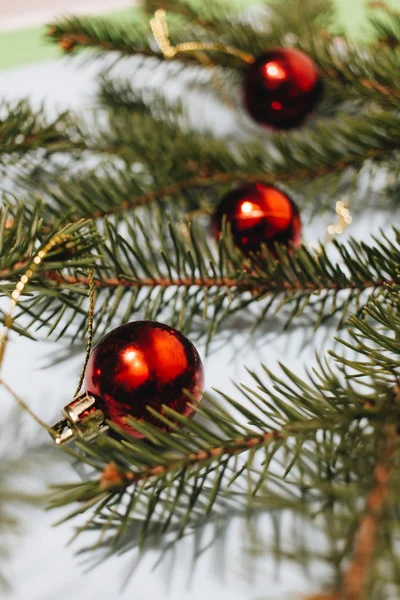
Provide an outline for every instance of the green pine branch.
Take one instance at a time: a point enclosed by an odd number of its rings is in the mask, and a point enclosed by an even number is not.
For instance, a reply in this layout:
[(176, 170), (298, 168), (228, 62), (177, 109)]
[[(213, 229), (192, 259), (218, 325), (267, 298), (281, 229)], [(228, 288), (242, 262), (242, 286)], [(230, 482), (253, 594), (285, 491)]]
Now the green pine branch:
[[(273, 2), (262, 8), (258, 7), (257, 19), (260, 26), (255, 28), (250, 18), (244, 18), (244, 6), (233, 9), (230, 5), (228, 19), (226, 3), (171, 2), (169, 7), (170, 38), (173, 45), (194, 40), (229, 45), (256, 56), (270, 47), (286, 46), (288, 37), (292, 36), (298, 46), (310, 54), (316, 61), (326, 82), (333, 86), (337, 97), (342, 100), (355, 99), (399, 107), (400, 89), (396, 56), (389, 45), (376, 51), (375, 46), (357, 45), (348, 42), (342, 33), (340, 39), (334, 35), (332, 3), (322, 3), (318, 0), (291, 0), (290, 3)], [(82, 46), (95, 48), (102, 51), (114, 50), (123, 55), (153, 56), (163, 59), (151, 35), (149, 19), (156, 4), (151, 0), (147, 5), (147, 13), (138, 13), (130, 28), (103, 20), (83, 19), (69, 19), (59, 21), (52, 25), (50, 31), (52, 38), (68, 50)], [(221, 52), (206, 52), (214, 66), (227, 67), (241, 72), (245, 66), (238, 59)], [(190, 53), (179, 53), (174, 60), (180, 63), (198, 63), (198, 56)], [(393, 40), (398, 15), (391, 15), (388, 27)], [(375, 28), (381, 35), (387, 20), (374, 21)]]
[[(351, 317), (351, 342), (343, 342), (344, 347), (357, 351), (358, 360), (334, 353), (334, 366), (321, 359), (305, 381), (282, 366), (281, 374), (263, 367), (263, 376), (251, 371), (254, 386), (237, 386), (243, 398), (232, 398), (221, 392), (220, 401), (208, 396), (197, 410), (193, 422), (164, 406), (162, 415), (151, 410), (172, 432), (163, 432), (148, 423), (128, 420), (146, 438), (139, 441), (112, 424), (116, 437), (103, 435), (91, 446), (79, 441), (70, 454), (94, 468), (93, 477), (86, 482), (59, 486), (51, 505), (57, 507), (79, 502), (79, 507), (67, 518), (89, 511), (91, 515), (81, 531), (94, 528), (101, 535), (108, 533), (114, 546), (119, 543), (133, 522), (140, 528), (136, 538), (137, 544), (144, 544), (148, 536), (156, 531), (159, 537), (171, 530), (179, 537), (218, 507), (218, 502), (238, 496), (246, 501), (248, 509), (262, 507), (290, 508), (311, 516), (327, 505), (336, 505), (338, 514), (344, 509), (352, 511), (352, 519), (357, 522), (363, 518), (364, 508), (356, 498), (365, 498), (374, 486), (382, 455), (379, 442), (399, 419), (399, 357), (397, 341), (400, 335), (399, 298), (398, 287), (391, 287), (385, 300), (372, 298), (366, 308), (372, 322)], [(395, 497), (397, 477), (385, 483), (385, 503)], [(351, 545), (343, 551), (343, 566), (351, 551)], [(340, 531), (341, 539), (348, 539), (348, 528)], [(398, 461), (393, 451), (389, 461)], [(399, 447), (396, 438), (391, 444)], [(349, 495), (355, 500), (349, 504)]]
[(376, 14), (372, 14), (370, 18), (370, 22), (374, 28), (378, 39), (380, 43), (386, 45), (390, 48), (395, 49), (400, 45), (400, 15), (399, 11), (391, 7), (384, 2), (380, 1), (381, 2), (370, 2), (371, 7), (377, 9)]
[(400, 102), (400, 78), (398, 72), (398, 62), (396, 54), (392, 49), (375, 43), (368, 46), (358, 45), (352, 42), (341, 40), (334, 41), (323, 40), (311, 40), (308, 45), (304, 46), (304, 50), (310, 54), (316, 62), (323, 78), (329, 87), (329, 91), (334, 96), (330, 99), (337, 105), (339, 101), (346, 103), (350, 101), (357, 101), (375, 105), (380, 105), (385, 108), (393, 108), (398, 109)]
[(160, 56), (160, 52), (149, 45), (149, 20), (143, 17), (142, 11), (135, 9), (132, 13), (132, 20), (127, 24), (115, 23), (103, 18), (85, 18), (71, 17), (60, 19), (50, 24), (48, 30), (49, 41), (59, 44), (66, 52), (70, 52), (79, 47), (91, 48), (100, 52), (109, 51), (118, 51), (125, 55)]
[[(234, 139), (220, 140), (208, 132), (193, 132), (182, 105), (170, 106), (159, 92), (135, 90), (127, 81), (104, 78), (100, 102), (111, 110), (89, 123), (76, 124), (72, 115), (49, 122), (23, 104), (11, 108), (0, 126), (0, 160), (6, 166), (36, 149), (40, 158), (59, 151), (79, 150), (79, 157), (102, 161), (90, 171), (83, 162), (35, 170), (24, 179), (26, 197), (13, 204), (6, 198), (0, 213), (0, 295), (8, 297), (37, 252), (56, 232), (68, 233), (68, 241), (52, 250), (35, 273), (19, 305), (15, 328), (28, 336), (41, 329), (60, 338), (82, 336), (86, 333), (89, 283), (86, 268), (93, 267), (96, 293), (95, 337), (133, 317), (166, 320), (183, 331), (206, 336), (208, 343), (228, 319), (245, 310), (257, 329), (270, 314), (278, 314), (285, 327), (304, 316), (316, 328), (333, 316), (341, 327), (351, 312), (349, 335), (329, 358), (318, 358), (316, 366), (303, 380), (282, 365), (281, 371), (263, 366), (261, 374), (251, 370), (252, 384), (238, 387), (237, 397), (207, 394), (192, 422), (165, 406), (158, 416), (164, 432), (144, 422), (129, 421), (144, 437), (138, 440), (111, 423), (112, 436), (101, 435), (92, 445), (79, 440), (69, 454), (93, 468), (91, 477), (82, 482), (56, 486), (51, 507), (74, 506), (68, 518), (86, 513), (89, 519), (77, 532), (97, 531), (104, 546), (123, 550), (133, 545), (144, 546), (155, 535), (159, 541), (179, 537), (222, 513), (237, 514), (286, 509), (307, 521), (321, 515), (338, 581), (330, 599), (350, 597), (353, 591), (382, 597), (386, 577), (398, 583), (398, 562), (394, 552), (396, 531), (391, 516), (397, 514), (398, 464), (400, 297), (400, 232), (381, 233), (369, 243), (350, 240), (312, 254), (307, 248), (278, 250), (278, 261), (269, 255), (245, 258), (233, 245), (227, 228), (218, 246), (209, 233), (209, 217), (223, 194), (234, 185), (258, 181), (281, 186), (296, 198), (309, 197), (318, 213), (333, 196), (325, 191), (351, 178), (356, 183), (364, 166), (385, 166), (395, 178), (400, 140), (397, 15), (374, 22), (379, 41), (358, 46), (334, 35), (332, 4), (317, 0), (275, 1), (259, 8), (255, 19), (245, 6), (233, 10), (224, 1), (166, 0), (171, 43), (195, 40), (228, 44), (255, 55), (272, 46), (295, 44), (315, 58), (326, 83), (327, 107), (334, 102), (334, 118), (322, 118), (296, 133), (251, 137), (245, 126)], [(117, 51), (116, 59), (134, 55), (142, 58), (132, 67), (132, 78), (143, 64), (175, 74), (197, 63), (193, 79), (208, 75), (195, 56), (182, 53), (168, 69), (150, 31), (149, 19), (156, 6), (154, 0), (147, 0), (144, 10), (132, 12), (132, 23), (121, 25), (100, 19), (61, 19), (50, 27), (49, 36), (68, 53), (83, 47), (103, 52)], [(244, 64), (234, 57), (220, 52), (207, 53), (214, 68), (208, 72), (236, 99)], [(28, 197), (27, 191), (41, 192), (42, 203)], [(315, 202), (321, 189), (325, 199)], [(0, 503), (6, 493), (0, 486)]]
[(360, 118), (349, 117), (321, 122), (316, 129), (272, 136), (267, 147), (257, 143), (237, 143), (232, 150), (229, 143), (207, 134), (201, 135), (187, 129), (180, 129), (176, 123), (157, 121), (157, 136), (154, 136), (154, 121), (150, 114), (133, 113), (123, 110), (119, 115), (115, 113), (108, 129), (103, 128), (101, 138), (82, 130), (82, 139), (92, 151), (110, 153), (121, 158), (133, 168), (124, 170), (111, 164), (89, 171), (85, 170), (67, 177), (62, 173), (55, 176), (50, 173), (43, 179), (27, 178), (28, 189), (37, 182), (46, 198), (45, 212), (53, 216), (65, 211), (71, 211), (71, 220), (85, 218), (98, 219), (114, 214), (129, 213), (132, 209), (158, 201), (171, 202), (189, 211), (202, 207), (211, 211), (231, 184), (259, 182), (270, 184), (296, 184), (296, 192), (304, 195), (310, 205), (309, 189), (315, 189), (316, 179), (323, 187), (322, 199), (326, 194), (326, 186), (336, 184), (343, 173), (348, 171), (356, 177), (364, 164), (394, 164), (400, 143), (400, 118), (397, 113), (379, 111)]
[[(169, 2), (164, 6), (168, 12), (168, 22), (171, 41), (174, 45), (189, 41), (207, 41), (230, 45), (255, 54), (259, 54), (269, 47), (284, 45), (289, 33), (299, 39), (307, 40), (311, 35), (316, 36), (326, 29), (332, 22), (333, 11), (331, 2), (322, 2), (318, 0), (289, 0), (283, 12), (281, 2), (273, 2), (266, 6), (254, 3), (259, 27), (255, 28), (251, 18), (247, 14), (250, 7), (245, 4), (236, 8), (224, 1), (202, 3), (198, 2)], [(149, 21), (156, 9), (161, 7), (152, 1), (145, 5), (147, 11), (135, 10), (132, 14), (132, 21), (128, 24), (117, 24), (105, 19), (93, 18), (74, 18), (60, 19), (50, 24), (48, 32), (51, 40), (58, 43), (67, 53), (79, 48), (90, 48), (98, 52), (118, 51), (122, 56), (136, 55), (157, 57), (162, 60), (162, 55), (152, 37)], [(241, 62), (224, 53), (212, 53), (212, 62), (226, 66), (239, 68), (243, 66)], [(181, 53), (178, 60), (187, 63), (195, 63), (199, 60), (190, 53)]]
[[(380, 294), (388, 285), (399, 284), (400, 234), (395, 230), (393, 239), (381, 234), (371, 245), (353, 240), (343, 244), (335, 242), (330, 252), (313, 253), (305, 247), (290, 251), (280, 248), (278, 262), (268, 253), (247, 259), (233, 246), (228, 230), (218, 245), (201, 226), (188, 222), (175, 225), (167, 221), (165, 213), (153, 211), (142, 221), (135, 215), (125, 222), (124, 232), (120, 233), (117, 226), (107, 221), (104, 231), (104, 244), (99, 248), (102, 258), (94, 266), (94, 281), (96, 292), (96, 312), (93, 330), (98, 337), (120, 322), (138, 318), (165, 320), (185, 333), (197, 331), (198, 336), (205, 336), (209, 343), (229, 318), (245, 310), (256, 330), (270, 315), (279, 315), (285, 329), (305, 315), (316, 329), (330, 318), (336, 317), (339, 328), (351, 312), (361, 310), (370, 294)], [(49, 272), (44, 271), (30, 289), (51, 287), (52, 295), (24, 300), (21, 305), (21, 314), (28, 313), (32, 318), (31, 326), (48, 324), (62, 336), (66, 331), (75, 338), (86, 333), (86, 320), (83, 311), (89, 282), (86, 274), (78, 272)], [(61, 311), (59, 295), (68, 294), (69, 302)], [(63, 316), (54, 326), (54, 314)], [(251, 306), (259, 309), (253, 313), (248, 310)]]
[[(53, 221), (52, 225), (43, 226), (42, 212), (44, 206), (38, 201), (30, 207), (26, 207), (24, 203), (8, 204), (0, 208), (0, 297), (10, 296), (20, 278), (32, 266), (34, 258), (50, 239), (57, 235), (69, 236), (61, 243), (53, 247), (36, 269), (27, 289), (21, 297), (19, 306), (20, 314), (29, 314), (29, 310), (24, 311), (23, 306), (26, 299), (30, 306), (34, 306), (37, 302), (51, 303), (57, 301), (58, 313), (52, 317), (58, 323), (67, 307), (72, 307), (72, 298), (67, 286), (62, 290), (55, 290), (56, 286), (52, 280), (52, 276), (55, 272), (70, 274), (77, 269), (87, 268), (95, 264), (96, 256), (93, 252), (99, 244), (100, 237), (92, 223), (84, 220), (71, 224), (67, 222), (67, 217)], [(13, 325), (21, 333), (31, 336), (30, 327), (18, 319), (17, 315)], [(0, 318), (4, 322), (6, 313), (1, 309)], [(81, 290), (82, 295), (88, 296), (88, 290)], [(77, 313), (80, 309), (75, 307)]]
[(65, 112), (52, 121), (48, 121), (42, 109), (34, 111), (25, 100), (14, 104), (6, 104), (1, 107), (2, 115), (0, 122), (0, 161), (8, 163), (14, 157), (20, 157), (31, 151), (42, 150), (45, 154), (67, 151), (80, 148), (71, 139), (73, 132), (73, 125), (72, 120)]

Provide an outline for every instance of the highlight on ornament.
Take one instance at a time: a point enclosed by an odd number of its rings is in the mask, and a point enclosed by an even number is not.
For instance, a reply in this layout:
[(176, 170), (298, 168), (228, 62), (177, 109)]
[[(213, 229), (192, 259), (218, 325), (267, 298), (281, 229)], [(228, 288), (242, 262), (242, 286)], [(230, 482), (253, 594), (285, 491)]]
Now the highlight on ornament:
[(72, 400), (64, 409), (64, 418), (50, 428), (50, 433), (57, 444), (63, 444), (78, 435), (89, 441), (108, 429), (106, 422), (108, 420), (123, 428), (136, 438), (145, 437), (125, 421), (127, 416), (137, 420), (147, 422), (164, 431), (168, 429), (157, 417), (148, 410), (149, 406), (158, 413), (163, 414), (165, 405), (185, 417), (192, 417), (194, 413), (194, 406), (201, 401), (204, 389), (204, 369), (199, 355), (193, 344), (179, 331), (167, 325), (153, 321), (136, 321), (119, 326), (101, 339), (90, 355), (84, 378), (84, 392)]
[(215, 238), (220, 238), (224, 217), (229, 224), (234, 244), (246, 254), (261, 251), (263, 243), (270, 252), (276, 256), (276, 244), (298, 247), (301, 243), (301, 235), (302, 227), (299, 212), (293, 201), (284, 193), (276, 187), (260, 183), (256, 183), (234, 189), (223, 197), (213, 217), (213, 231)]
[(323, 86), (317, 67), (311, 58), (302, 52), (294, 48), (276, 48), (263, 53), (247, 68), (244, 80), (244, 99), (249, 114), (257, 122), (263, 125), (282, 130), (294, 128), (302, 124), (311, 113), (322, 96)]

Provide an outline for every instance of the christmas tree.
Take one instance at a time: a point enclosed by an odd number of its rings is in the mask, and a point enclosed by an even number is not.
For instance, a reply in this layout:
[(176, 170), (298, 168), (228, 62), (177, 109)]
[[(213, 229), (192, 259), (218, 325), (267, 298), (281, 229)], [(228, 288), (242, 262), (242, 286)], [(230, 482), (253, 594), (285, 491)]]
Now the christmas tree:
[[(400, 598), (398, 516), (400, 384), (400, 232), (396, 229), (400, 132), (400, 84), (399, 75), (400, 13), (381, 2), (371, 3), (372, 38), (357, 43), (338, 26), (333, 3), (319, 0), (294, 0), (231, 4), (223, 0), (165, 0), (160, 4), (149, 0), (124, 23), (98, 18), (63, 18), (49, 25), (47, 38), (81, 61), (101, 58), (103, 66), (96, 109), (83, 115), (65, 113), (52, 120), (24, 102), (3, 106), (0, 127), (0, 166), (5, 181), (0, 212), (1, 335), (0, 342), (0, 385), (56, 442), (54, 449), (28, 448), (29, 452), (69, 454), (81, 472), (72, 483), (54, 482), (50, 505), (72, 521), (89, 558), (161, 547), (160, 559), (184, 537), (193, 536), (201, 553), (201, 530), (211, 522), (224, 529), (235, 515), (246, 519), (254, 554), (263, 545), (279, 561), (290, 561), (306, 569), (323, 562), (327, 573), (309, 599)], [(3, 360), (10, 340), (20, 337), (57, 340), (61, 351), (80, 352), (83, 367), (76, 391), (66, 391), (64, 418), (50, 428), (8, 382)], [(301, 376), (285, 363), (248, 364), (246, 344), (257, 346), (300, 328), (316, 357)], [(246, 383), (228, 384), (233, 372), (221, 360), (221, 348), (233, 350), (248, 372)], [(0, 525), (8, 526), (7, 503), (30, 498), (30, 494), (12, 491), (0, 485)], [(214, 360), (219, 372), (217, 390), (209, 389), (207, 372)], [(377, 209), (391, 216), (391, 222), (380, 229), (371, 219)], [(256, 523), (263, 514), (273, 522), (273, 536)], [(352, 236), (352, 225), (366, 217), (365, 234)], [(290, 544), (281, 531), (288, 518), (292, 526)], [(4, 460), (4, 471), (14, 471), (14, 462)], [(320, 333), (330, 339), (322, 349)], [(247, 342), (235, 348), (235, 336)], [(203, 357), (206, 390), (203, 397)]]

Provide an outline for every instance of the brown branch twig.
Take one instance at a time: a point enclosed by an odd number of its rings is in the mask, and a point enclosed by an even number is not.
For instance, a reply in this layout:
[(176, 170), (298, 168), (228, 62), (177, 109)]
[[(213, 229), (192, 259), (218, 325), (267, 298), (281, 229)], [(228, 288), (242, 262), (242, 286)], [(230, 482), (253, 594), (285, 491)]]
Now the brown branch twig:
[[(375, 281), (367, 280), (361, 283), (348, 282), (316, 282), (312, 281), (301, 283), (302, 282), (275, 281), (272, 277), (258, 280), (254, 278), (214, 278), (210, 277), (194, 278), (156, 278), (144, 277), (140, 279), (110, 278), (94, 279), (93, 284), (96, 289), (113, 288), (113, 287), (136, 288), (198, 287), (205, 288), (236, 288), (255, 293), (263, 294), (269, 291), (303, 291), (312, 293), (326, 289), (331, 291), (346, 290), (359, 290), (372, 288), (376, 289), (388, 285), (392, 285), (394, 281), (387, 279), (380, 278)], [(68, 276), (55, 271), (48, 272), (44, 271), (39, 275), (60, 286), (81, 286), (88, 289), (89, 283), (89, 278), (84, 276)], [(14, 266), (12, 270), (0, 270), (0, 281), (10, 281), (26, 268), (27, 263), (21, 262)]]
[(356, 534), (352, 559), (344, 575), (341, 589), (337, 596), (338, 600), (363, 600), (365, 588), (368, 580), (379, 536), (379, 527), (389, 493), (389, 484), (393, 469), (392, 458), (394, 453), (397, 434), (395, 426), (388, 426), (387, 431), (387, 438), (382, 444), (381, 457), (374, 470), (374, 484), (367, 497), (365, 512), (360, 521)]
[[(102, 490), (109, 489), (110, 486), (114, 487), (118, 481), (120, 487), (127, 487), (138, 482), (160, 476), (172, 471), (209, 461), (219, 460), (223, 456), (232, 456), (254, 448), (264, 446), (272, 442), (283, 439), (284, 435), (283, 431), (272, 431), (259, 436), (255, 436), (234, 440), (227, 445), (204, 450), (186, 455), (180, 456), (172, 460), (167, 464), (155, 466), (136, 471), (132, 471), (122, 472), (115, 463), (109, 463), (103, 471), (100, 480), (100, 487)], [(289, 427), (284, 431), (289, 432)]]
[(373, 485), (367, 496), (365, 510), (360, 520), (356, 531), (352, 556), (349, 564), (345, 570), (340, 588), (334, 592), (308, 597), (308, 600), (366, 600), (365, 594), (379, 538), (379, 528), (389, 494), (390, 481), (394, 468), (392, 460), (396, 449), (397, 431), (395, 425), (390, 425), (385, 428), (386, 437), (381, 445), (380, 457), (374, 469), (374, 480)]
[(47, 35), (55, 40), (63, 51), (69, 53), (79, 46), (88, 47), (97, 47), (106, 51), (116, 51), (123, 52), (128, 55), (156, 56), (162, 58), (160, 52), (153, 51), (149, 48), (143, 47), (139, 49), (134, 47), (130, 44), (126, 44), (122, 43), (116, 44), (110, 40), (101, 40), (97, 38), (94, 38), (84, 33), (66, 32), (59, 31), (56, 26), (51, 26), (47, 31)]
[[(299, 291), (304, 290), (312, 292), (325, 289), (334, 290), (376, 288), (393, 284), (391, 280), (379, 279), (375, 281), (365, 281), (362, 285), (351, 282), (344, 283), (326, 282), (306, 282), (303, 284), (299, 282), (277, 282), (272, 279), (266, 280), (223, 278), (179, 278), (175, 279), (163, 278), (145, 278), (138, 280), (112, 278), (94, 279), (94, 285), (96, 288), (119, 287), (133, 288), (144, 287), (188, 287), (197, 286), (205, 288), (219, 287), (224, 288), (239, 288), (256, 292), (276, 291), (281, 288), (287, 291)], [(86, 277), (77, 277), (62, 275), (56, 272), (51, 272), (48, 276), (50, 280), (62, 285), (81, 285), (85, 287), (89, 286), (89, 279)]]
[(106, 489), (108, 484), (115, 486), (118, 478), (119, 487), (127, 487), (138, 482), (160, 476), (170, 472), (205, 462), (219, 461), (222, 456), (234, 456), (243, 452), (265, 446), (276, 441), (280, 441), (293, 434), (304, 431), (306, 424), (309, 428), (315, 426), (316, 430), (320, 425), (320, 422), (313, 419), (294, 423), (283, 426), (280, 430), (267, 432), (259, 435), (255, 435), (242, 438), (235, 440), (231, 440), (224, 445), (203, 450), (185, 455), (179, 455), (171, 460), (166, 464), (160, 464), (150, 467), (140, 469), (136, 471), (124, 471), (113, 462), (106, 465), (100, 478), (100, 486), (103, 491)]
[[(178, 194), (186, 189), (207, 188), (222, 184), (237, 183), (262, 183), (267, 184), (288, 183), (292, 181), (303, 181), (328, 175), (349, 168), (354, 167), (368, 159), (372, 159), (388, 151), (388, 146), (384, 149), (378, 148), (368, 150), (364, 155), (317, 166), (313, 168), (304, 168), (294, 169), (290, 172), (252, 173), (242, 173), (238, 171), (226, 173), (220, 172), (209, 173), (207, 176), (199, 175), (163, 187), (149, 192), (104, 211), (97, 211), (88, 216), (94, 219), (103, 218), (118, 212), (124, 212), (140, 206), (146, 205), (154, 201)], [(397, 149), (400, 145), (400, 140), (390, 143), (390, 149)], [(76, 219), (82, 218), (81, 214)]]

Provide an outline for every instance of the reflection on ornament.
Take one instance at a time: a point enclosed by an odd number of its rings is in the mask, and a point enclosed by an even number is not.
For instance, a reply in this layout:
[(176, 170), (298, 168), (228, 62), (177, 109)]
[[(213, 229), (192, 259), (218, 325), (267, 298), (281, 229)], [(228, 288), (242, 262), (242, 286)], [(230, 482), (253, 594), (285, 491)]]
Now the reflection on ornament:
[(264, 70), (267, 77), (269, 77), (273, 79), (281, 80), (285, 79), (287, 75), (286, 71), (279, 63), (270, 61), (272, 62), (267, 62), (264, 66)]

